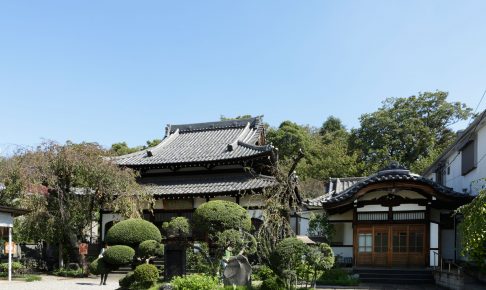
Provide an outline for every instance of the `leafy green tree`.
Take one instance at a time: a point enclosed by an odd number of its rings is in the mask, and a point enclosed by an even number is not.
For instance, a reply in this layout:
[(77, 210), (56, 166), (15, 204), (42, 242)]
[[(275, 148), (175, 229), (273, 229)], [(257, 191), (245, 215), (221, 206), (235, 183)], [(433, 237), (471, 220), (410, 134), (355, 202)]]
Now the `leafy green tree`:
[(270, 266), (273, 271), (280, 277), (285, 284), (286, 288), (291, 289), (297, 281), (297, 269), (302, 266), (304, 262), (304, 258), (309, 250), (308, 246), (298, 239), (293, 237), (288, 238), (284, 239), (277, 244), (275, 249), (270, 257)]
[(330, 224), (326, 213), (321, 214), (317, 214), (311, 213), (311, 215), (309, 221), (308, 234), (312, 237), (323, 237), (325, 240), (325, 242), (330, 243), (334, 234), (335, 231), (332, 225)]
[(227, 117), (223, 115), (220, 116), (220, 120), (222, 121), (233, 120), (245, 119), (252, 118), (252, 115), (244, 114), (246, 115), (239, 115), (235, 117)]
[(59, 245), (59, 267), (63, 266), (65, 249), (72, 252), (72, 256), (77, 256), (80, 260), (77, 249), (80, 242), (88, 239), (86, 234), (98, 220), (99, 209), (103, 208), (117, 212), (126, 217), (138, 217), (143, 207), (153, 199), (150, 195), (146, 194), (136, 181), (136, 173), (129, 169), (121, 168), (103, 157), (107, 152), (97, 144), (91, 143), (83, 143), (77, 144), (69, 142), (63, 145), (52, 142), (46, 142), (34, 149), (20, 151), (6, 162), (10, 163), (1, 171), (0, 182), (5, 184), (7, 192), (11, 195), (20, 196), (17, 204), (30, 210), (29, 214), (19, 218), (18, 233), (23, 240), (44, 240), (50, 243)]
[(118, 156), (133, 153), (139, 151), (143, 149), (142, 146), (133, 147), (129, 147), (126, 142), (120, 142), (112, 144), (110, 149), (111, 153)]
[(458, 102), (451, 103), (447, 101), (448, 92), (437, 91), (420, 93), (416, 96), (400, 98), (387, 98), (376, 112), (364, 114), (360, 117), (360, 128), (352, 130), (352, 141), (353, 147), (360, 152), (359, 158), (365, 165), (365, 173), (372, 173), (392, 161), (396, 161), (415, 171), (420, 172), (429, 164), (422, 161), (435, 152), (444, 150), (454, 139), (456, 134), (449, 127), (458, 121), (469, 119), (472, 110), (462, 103)]
[(456, 212), (463, 215), (463, 220), (460, 224), (459, 229), (460, 227), (463, 249), (463, 254), (469, 257), (483, 269), (486, 269), (486, 194), (486, 190), (482, 190), (470, 203), (460, 207)]

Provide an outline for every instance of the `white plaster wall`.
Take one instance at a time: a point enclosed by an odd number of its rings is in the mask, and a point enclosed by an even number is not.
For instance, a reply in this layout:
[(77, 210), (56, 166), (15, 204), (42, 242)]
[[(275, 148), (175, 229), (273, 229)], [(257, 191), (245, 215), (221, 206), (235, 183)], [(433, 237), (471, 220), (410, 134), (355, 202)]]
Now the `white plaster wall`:
[(439, 225), (436, 223), (431, 222), (430, 225), (430, 248), (439, 248)]
[(101, 236), (102, 240), (104, 240), (105, 229), (105, 225), (109, 222), (114, 221), (118, 221), (122, 220), (122, 219), (121, 215), (113, 213), (104, 213), (106, 214), (102, 214)]
[(259, 210), (248, 210), (248, 212), (251, 218), (254, 218), (263, 220), (263, 211), (258, 209)]
[(233, 202), (236, 202), (236, 198), (235, 197), (225, 196), (216, 196), (218, 197), (210, 198), (210, 200), (221, 200)]
[(446, 230), (441, 230), (441, 237), (440, 242), (441, 240), (441, 245), (442, 257), (446, 259), (454, 259), (454, 230), (452, 229), (448, 229)]
[(357, 209), (358, 212), (365, 212), (382, 211), (388, 211), (388, 207), (383, 206), (379, 205), (365, 205), (364, 207), (358, 208)]
[(425, 206), (421, 206), (416, 204), (401, 204), (401, 205), (393, 207), (392, 206), (392, 211), (422, 211), (426, 210), (426, 208)]
[(251, 207), (263, 206), (264, 204), (263, 198), (262, 195), (245, 195), (247, 196), (242, 196), (240, 199), (239, 204), (244, 207), (248, 207), (253, 206)]
[(347, 220), (352, 221), (353, 219), (353, 210), (349, 210), (349, 211), (339, 214), (330, 215), (329, 218), (329, 220)]
[(477, 133), (476, 146), (476, 168), (463, 177), (461, 174), (461, 166), (462, 156), (460, 151), (453, 152), (447, 160), (447, 163), (450, 167), (450, 173), (445, 175), (446, 186), (451, 187), (456, 191), (461, 192), (465, 190), (472, 192), (473, 194), (477, 194), (481, 189), (486, 188), (486, 182), (480, 180), (486, 177), (486, 126), (482, 126)]
[(335, 234), (333, 238), (334, 243), (335, 242), (342, 242), (343, 245), (352, 246), (353, 244), (353, 231), (352, 222), (345, 222), (343, 223), (330, 223), (334, 226), (335, 230)]
[(353, 248), (351, 247), (340, 247), (336, 246), (335, 248), (334, 246), (330, 248), (332, 248), (335, 256), (340, 255), (338, 256), (347, 257), (353, 257)]
[(11, 213), (0, 212), (0, 226), (3, 227), (13, 227), (13, 218), (11, 214)]

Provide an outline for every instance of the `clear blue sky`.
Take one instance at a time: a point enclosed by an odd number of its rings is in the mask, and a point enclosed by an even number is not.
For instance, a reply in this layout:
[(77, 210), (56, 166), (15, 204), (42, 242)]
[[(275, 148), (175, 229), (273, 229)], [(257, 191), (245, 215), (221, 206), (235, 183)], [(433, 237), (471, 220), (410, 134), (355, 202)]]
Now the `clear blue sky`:
[[(438, 89), (450, 92), (450, 100), (462, 101), (475, 108), (486, 86), (486, 1), (261, 1), (19, 1), (1, 1), (0, 8), (0, 147), (5, 152), (15, 145), (36, 145), (42, 138), (60, 141), (95, 141), (106, 146), (118, 141), (127, 141), (130, 146), (143, 144), (145, 140), (163, 137), (164, 125), (218, 120), (220, 115), (265, 114), (265, 120), (275, 127), (286, 118), (302, 124), (318, 126), (331, 114), (341, 118), (348, 128), (357, 127), (360, 114), (377, 110), (383, 98), (406, 96), (419, 92)], [(478, 110), (486, 109), (485, 99)]]

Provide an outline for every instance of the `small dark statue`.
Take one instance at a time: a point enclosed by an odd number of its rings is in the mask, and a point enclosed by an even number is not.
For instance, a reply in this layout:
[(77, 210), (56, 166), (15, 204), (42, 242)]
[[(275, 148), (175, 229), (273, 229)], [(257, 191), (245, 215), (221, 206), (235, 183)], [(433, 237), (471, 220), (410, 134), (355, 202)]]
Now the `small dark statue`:
[(251, 275), (252, 271), (251, 266), (246, 257), (242, 255), (238, 255), (229, 258), (226, 266), (223, 273), (223, 281), (225, 286), (251, 286)]

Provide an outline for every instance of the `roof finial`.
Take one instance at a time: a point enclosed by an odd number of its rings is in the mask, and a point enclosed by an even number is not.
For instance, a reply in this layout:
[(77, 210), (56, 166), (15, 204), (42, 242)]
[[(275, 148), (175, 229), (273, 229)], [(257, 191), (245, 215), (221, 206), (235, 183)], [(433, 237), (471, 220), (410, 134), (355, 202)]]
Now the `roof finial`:
[(167, 124), (165, 128), (165, 136), (166, 136), (170, 135), (171, 125), (169, 124)]

